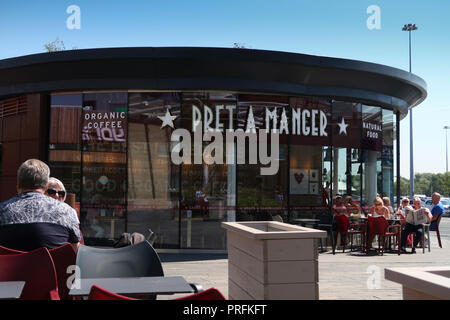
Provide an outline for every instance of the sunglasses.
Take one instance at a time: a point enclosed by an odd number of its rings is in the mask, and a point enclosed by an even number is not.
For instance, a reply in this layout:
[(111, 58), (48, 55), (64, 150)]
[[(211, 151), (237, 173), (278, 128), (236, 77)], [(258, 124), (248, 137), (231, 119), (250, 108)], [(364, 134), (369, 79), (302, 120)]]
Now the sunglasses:
[(48, 194), (53, 196), (57, 194), (61, 197), (64, 197), (66, 194), (67, 193), (63, 190), (57, 191), (54, 189), (49, 189), (51, 188), (47, 189), (47, 192)]

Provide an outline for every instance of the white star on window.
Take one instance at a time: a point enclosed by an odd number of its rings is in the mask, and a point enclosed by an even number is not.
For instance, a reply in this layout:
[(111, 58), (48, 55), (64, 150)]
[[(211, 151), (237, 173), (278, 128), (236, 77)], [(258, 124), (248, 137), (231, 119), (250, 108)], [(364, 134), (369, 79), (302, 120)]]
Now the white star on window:
[(163, 121), (161, 128), (161, 129), (168, 125), (169, 126), (172, 128), (174, 128), (173, 120), (174, 120), (178, 117), (176, 116), (172, 116), (169, 111), (168, 108), (165, 115), (166, 116), (158, 116), (158, 118), (162, 121)]
[(343, 132), (346, 136), (347, 134), (347, 130), (348, 124), (345, 123), (345, 119), (342, 116), (341, 122), (336, 124), (339, 126), (339, 134), (340, 136)]

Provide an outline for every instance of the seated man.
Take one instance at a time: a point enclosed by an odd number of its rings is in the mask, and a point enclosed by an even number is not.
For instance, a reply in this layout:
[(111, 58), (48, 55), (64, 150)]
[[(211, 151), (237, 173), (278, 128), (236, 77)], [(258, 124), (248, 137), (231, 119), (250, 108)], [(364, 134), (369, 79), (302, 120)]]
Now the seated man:
[(431, 211), (432, 217), (430, 224), (430, 231), (436, 231), (437, 227), (436, 224), (439, 218), (444, 212), (444, 208), (442, 204), (441, 202), (440, 204), (441, 195), (436, 192), (432, 194), (432, 201), (434, 205), (434, 206)]
[(72, 244), (75, 250), (77, 250), (81, 237), (77, 217), (73, 209), (68, 205), (45, 195), (48, 183), (50, 172), (49, 167), (44, 163), (35, 159), (31, 159), (24, 162), (18, 169), (17, 186), (18, 195), (0, 204), (0, 245), (13, 249), (23, 251), (30, 251), (41, 247), (54, 248), (62, 245), (68, 242)]
[[(401, 233), (401, 249), (402, 253), (406, 253), (406, 244), (407, 238), (410, 233), (415, 233), (414, 241), (411, 253), (415, 253), (416, 251), (415, 249), (422, 237), (424, 233), (424, 228), (423, 224), (413, 224), (406, 222), (404, 230)], [(430, 211), (426, 208), (422, 208), (421, 201), (419, 197), (415, 197), (413, 202), (415, 209), (414, 211), (425, 210), (426, 219), (429, 224), (432, 218)], [(413, 214), (412, 209), (413, 208), (409, 208), (405, 210), (406, 214), (406, 219), (408, 222), (408, 215)]]

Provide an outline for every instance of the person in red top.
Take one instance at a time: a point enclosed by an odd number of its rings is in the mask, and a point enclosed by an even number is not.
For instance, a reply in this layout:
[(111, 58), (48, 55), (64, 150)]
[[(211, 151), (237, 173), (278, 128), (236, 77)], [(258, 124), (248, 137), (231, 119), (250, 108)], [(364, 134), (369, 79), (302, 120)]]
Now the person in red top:
[(334, 203), (332, 207), (332, 213), (336, 215), (344, 215), (349, 216), (347, 208), (343, 202), (342, 196), (338, 195), (335, 198)]
[(345, 198), (345, 205), (347, 209), (348, 214), (361, 214), (362, 211), (360, 206), (351, 199), (353, 198), (349, 195), (348, 194)]

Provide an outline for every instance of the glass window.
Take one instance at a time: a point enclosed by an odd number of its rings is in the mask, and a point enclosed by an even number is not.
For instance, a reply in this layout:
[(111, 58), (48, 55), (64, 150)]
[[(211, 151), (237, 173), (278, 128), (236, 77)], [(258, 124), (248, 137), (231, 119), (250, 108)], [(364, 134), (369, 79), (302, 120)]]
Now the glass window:
[(164, 117), (168, 111), (172, 117), (176, 117), (173, 122), (175, 128), (180, 127), (181, 122), (180, 111), (180, 96), (176, 93), (129, 93), (128, 146), (128, 231), (141, 233), (147, 236), (149, 227), (156, 235), (154, 245), (158, 248), (179, 248), (179, 179), (180, 167), (173, 164), (170, 157), (172, 128), (168, 125), (162, 128), (162, 122), (159, 117)]
[[(262, 141), (251, 141), (247, 138), (245, 144), (246, 163), (237, 165), (237, 193), (237, 220), (265, 220), (280, 219), (287, 220), (287, 206), (288, 184), (287, 174), (288, 166), (288, 135), (284, 129), (289, 123), (289, 99), (284, 97), (257, 95), (239, 95), (238, 110), (238, 124), (237, 128), (245, 131), (254, 125), (257, 139), (259, 139), (259, 130), (271, 130), (280, 129), (278, 156), (278, 173), (273, 175), (261, 175), (261, 169), (271, 165), (260, 164), (260, 157), (251, 163), (250, 153), (258, 154), (261, 147)], [(267, 134), (267, 155), (272, 154), (270, 134)], [(257, 148), (258, 152), (254, 149), (251, 153), (249, 148)]]
[(382, 187), (381, 152), (382, 152), (382, 109), (379, 107), (363, 105), (362, 108), (362, 137), (361, 141), (362, 145), (362, 184), (363, 188), (362, 193), (362, 208), (367, 211), (372, 204), (376, 196), (380, 194)]
[(353, 201), (357, 203), (361, 202), (361, 174), (362, 170), (360, 162), (361, 158), (361, 105), (356, 103), (351, 103), (339, 101), (333, 101), (332, 115), (333, 135), (333, 183), (332, 187), (333, 191), (333, 199), (336, 195), (347, 196), (351, 196)]
[[(181, 169), (182, 199), (181, 248), (190, 248), (226, 249), (226, 231), (220, 226), (220, 221), (235, 221), (236, 180), (236, 167), (232, 164), (227, 164), (226, 158), (227, 150), (225, 143), (226, 131), (234, 126), (236, 115), (236, 95), (225, 93), (214, 93), (182, 93), (182, 127), (190, 132), (192, 137), (191, 151), (191, 164), (183, 164)], [(203, 138), (206, 132), (211, 135), (208, 142)], [(224, 154), (217, 153), (220, 148)], [(197, 142), (196, 135), (199, 137)], [(217, 146), (216, 150), (213, 146)]]
[(82, 176), (81, 209), (84, 219), (84, 237), (87, 242), (93, 237), (98, 244), (102, 241), (109, 244), (113, 240), (118, 238), (126, 229), (127, 160), (126, 154), (127, 134), (127, 123), (128, 93), (90, 93), (84, 95), (83, 102), (82, 125)]
[(331, 140), (331, 132), (329, 124), (331, 117), (331, 113), (330, 102), (326, 100), (309, 98), (291, 98), (291, 115), (292, 121), (291, 126), (292, 130), (289, 142), (290, 147), (289, 190), (289, 200), (291, 220), (298, 218), (315, 218), (320, 214), (328, 211), (330, 200), (329, 196), (331, 180), (331, 148), (329, 147)]
[(396, 133), (394, 112), (391, 110), (387, 110), (383, 109), (382, 114), (382, 154), (381, 158), (382, 174), (382, 184), (381, 195), (390, 199), (392, 206), (394, 203), (394, 145), (395, 137)]
[(50, 115), (49, 150), (49, 166), (51, 170), (51, 175), (62, 182), (67, 192), (71, 194), (75, 194), (77, 209), (79, 214), (80, 195), (81, 187), (81, 126), (82, 102), (82, 93), (74, 93), (72, 94), (52, 94), (50, 97)]

